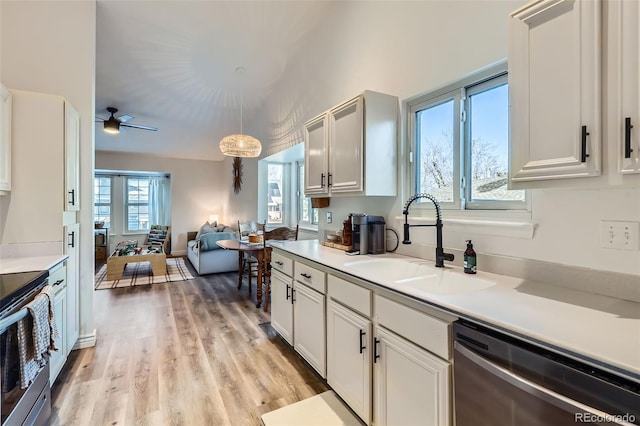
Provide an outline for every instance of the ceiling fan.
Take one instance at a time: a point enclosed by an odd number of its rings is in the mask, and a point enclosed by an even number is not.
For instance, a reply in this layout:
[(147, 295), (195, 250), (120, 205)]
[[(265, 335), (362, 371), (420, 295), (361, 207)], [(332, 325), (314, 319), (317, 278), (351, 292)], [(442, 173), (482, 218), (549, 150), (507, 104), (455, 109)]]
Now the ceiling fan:
[(158, 129), (154, 127), (147, 126), (130, 123), (127, 122), (135, 117), (128, 115), (123, 115), (116, 117), (113, 115), (118, 112), (118, 109), (114, 107), (107, 107), (107, 111), (111, 114), (108, 119), (104, 119), (100, 117), (96, 117), (98, 121), (102, 121), (104, 124), (104, 132), (112, 134), (118, 134), (120, 131), (120, 127), (126, 127), (139, 129), (153, 131), (157, 131)]

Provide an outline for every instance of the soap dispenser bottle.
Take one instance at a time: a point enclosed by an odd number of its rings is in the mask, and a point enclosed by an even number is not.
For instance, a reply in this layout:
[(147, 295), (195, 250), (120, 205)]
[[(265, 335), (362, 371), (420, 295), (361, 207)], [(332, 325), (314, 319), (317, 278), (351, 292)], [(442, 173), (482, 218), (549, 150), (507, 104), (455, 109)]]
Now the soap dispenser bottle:
[(475, 274), (476, 270), (477, 262), (476, 253), (473, 248), (472, 240), (467, 240), (467, 247), (464, 253), (464, 272), (470, 274)]

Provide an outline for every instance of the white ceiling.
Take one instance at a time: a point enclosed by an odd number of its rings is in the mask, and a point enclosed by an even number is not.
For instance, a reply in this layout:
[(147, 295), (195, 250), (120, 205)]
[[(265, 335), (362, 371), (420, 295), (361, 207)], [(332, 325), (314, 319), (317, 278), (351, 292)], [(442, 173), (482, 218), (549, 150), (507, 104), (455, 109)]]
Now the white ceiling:
[[(304, 40), (327, 15), (331, 2), (317, 1), (136, 1), (99, 0), (97, 4), (96, 69), (96, 116), (108, 118), (106, 107), (113, 106), (120, 109), (116, 116), (127, 114), (135, 117), (130, 123), (159, 127), (157, 132), (129, 128), (116, 135), (104, 134), (101, 123), (96, 123), (96, 150), (147, 153), (167, 157), (213, 160), (223, 160), (218, 148), (219, 140), (227, 134), (240, 132), (240, 105), (243, 105), (243, 125), (245, 133), (249, 133), (250, 119), (261, 113), (260, 108), (276, 82), (281, 78), (289, 60), (304, 44)], [(238, 67), (245, 68), (243, 73), (235, 72)]]

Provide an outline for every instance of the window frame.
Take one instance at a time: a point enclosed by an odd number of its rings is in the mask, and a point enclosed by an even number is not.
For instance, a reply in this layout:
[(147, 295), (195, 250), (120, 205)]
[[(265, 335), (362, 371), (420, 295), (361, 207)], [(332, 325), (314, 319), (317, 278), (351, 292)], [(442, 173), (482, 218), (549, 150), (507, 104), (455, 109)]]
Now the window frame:
[[(408, 186), (409, 192), (405, 198), (417, 192), (419, 158), (418, 133), (416, 115), (422, 110), (442, 104), (448, 99), (456, 99), (453, 116), (454, 124), (454, 139), (453, 156), (455, 161), (453, 167), (454, 172), (453, 183), (453, 202), (440, 202), (441, 209), (464, 211), (494, 211), (505, 210), (509, 212), (519, 212), (530, 211), (530, 193), (525, 190), (525, 199), (521, 201), (500, 200), (496, 201), (482, 200), (471, 200), (471, 187), (467, 184), (471, 171), (471, 145), (469, 129), (471, 122), (468, 112), (468, 96), (483, 91), (482, 87), (498, 86), (502, 84), (502, 79), (507, 79), (507, 63), (505, 59), (481, 69), (442, 87), (411, 98), (406, 101), (408, 164)], [(426, 209), (432, 207), (430, 203), (416, 202), (416, 209)]]
[[(101, 220), (101, 216), (96, 214), (96, 207), (109, 207), (109, 221), (107, 226), (105, 222), (105, 227), (111, 227), (113, 216), (113, 180), (112, 176), (104, 175), (94, 175), (94, 195), (93, 199), (94, 203), (94, 209), (93, 211), (94, 221)], [(101, 179), (109, 179), (109, 203), (96, 202), (97, 198), (96, 198), (101, 191), (96, 191), (96, 188), (104, 187), (97, 182)]]
[[(138, 229), (131, 229), (129, 221), (129, 206), (133, 205), (140, 206), (146, 206), (149, 210), (149, 199), (145, 202), (131, 203), (129, 200), (129, 180), (133, 179), (140, 180), (145, 180), (146, 178), (148, 185), (150, 180), (149, 176), (125, 176), (123, 180), (124, 188), (123, 198), (124, 204), (124, 232), (127, 234), (139, 234), (148, 233), (151, 225), (148, 221), (148, 228), (144, 229), (136, 228)], [(146, 213), (149, 215), (149, 212)], [(138, 216), (140, 215), (138, 212)]]
[[(267, 209), (266, 220), (266, 225), (272, 227), (285, 226), (287, 220), (288, 208), (287, 179), (288, 179), (287, 172), (287, 163), (273, 161), (271, 162), (267, 162), (267, 186), (266, 191), (267, 201), (266, 205)], [(269, 215), (269, 166), (281, 166), (281, 183), (280, 188), (281, 208), (280, 212), (281, 214), (281, 218), (280, 222), (271, 222)]]
[[(304, 161), (296, 161), (294, 165), (296, 172), (296, 182), (295, 180), (298, 210), (297, 215), (297, 223), (308, 226), (317, 226), (319, 221), (319, 213), (317, 208), (312, 207), (312, 201), (311, 197), (306, 197), (304, 191), (304, 175), (305, 165)], [(302, 219), (302, 215), (303, 207), (306, 202), (309, 213), (310, 219), (306, 221)]]

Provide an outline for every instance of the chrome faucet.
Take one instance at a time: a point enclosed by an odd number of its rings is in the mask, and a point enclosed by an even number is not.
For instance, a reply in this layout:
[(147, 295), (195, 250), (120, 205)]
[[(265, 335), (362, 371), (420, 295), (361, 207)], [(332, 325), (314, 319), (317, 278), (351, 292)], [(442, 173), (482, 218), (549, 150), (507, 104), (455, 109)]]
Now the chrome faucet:
[[(450, 261), (454, 261), (454, 255), (449, 253), (445, 253), (442, 244), (442, 230), (443, 226), (441, 218), (441, 211), (439, 203), (436, 198), (429, 194), (425, 193), (420, 193), (414, 195), (408, 199), (404, 206), (403, 213), (405, 215), (404, 232), (403, 244), (411, 244), (409, 233), (409, 228), (412, 227), (424, 226), (431, 227), (436, 227), (436, 267), (444, 267), (444, 260)], [(409, 207), (415, 200), (420, 198), (425, 198), (430, 200), (434, 204), (436, 211), (436, 224), (414, 224), (410, 225), (408, 222)]]

